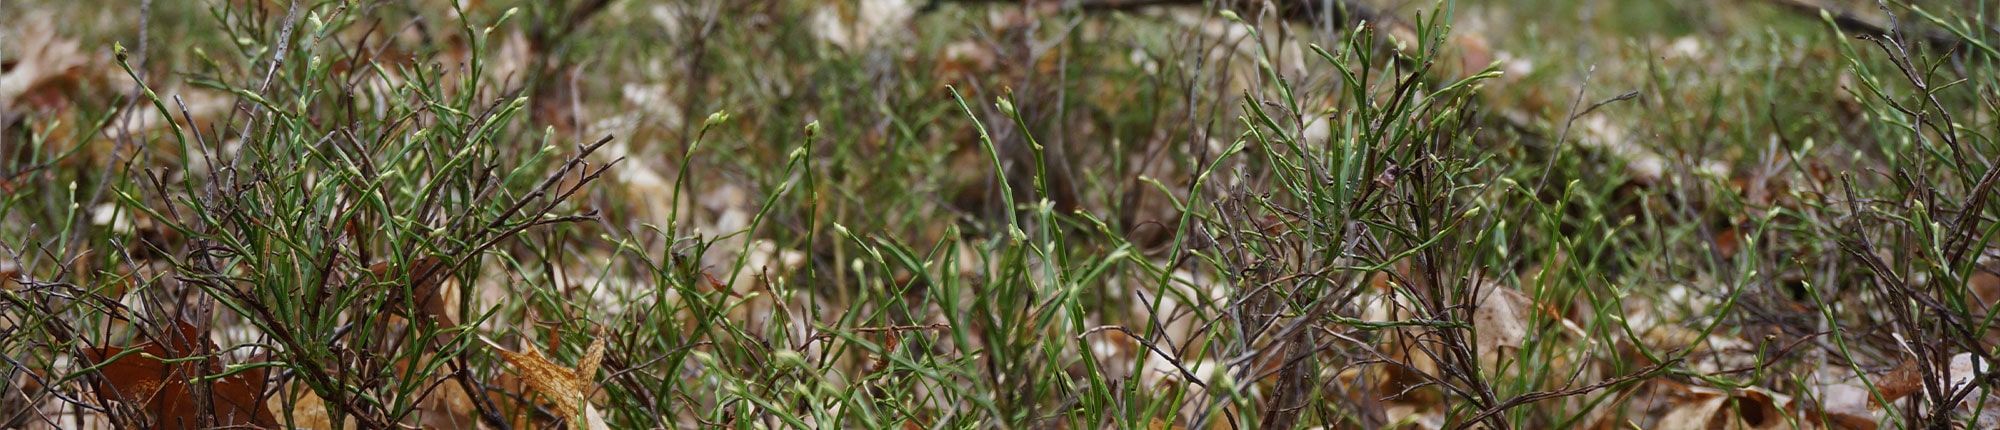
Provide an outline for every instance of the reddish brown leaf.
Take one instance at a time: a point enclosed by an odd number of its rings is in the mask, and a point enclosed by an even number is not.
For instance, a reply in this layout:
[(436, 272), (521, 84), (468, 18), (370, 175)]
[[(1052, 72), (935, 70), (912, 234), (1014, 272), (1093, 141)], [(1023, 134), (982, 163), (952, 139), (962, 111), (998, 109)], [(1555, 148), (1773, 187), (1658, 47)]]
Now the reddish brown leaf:
[(1732, 227), (1728, 227), (1717, 231), (1714, 237), (1713, 247), (1718, 254), (1725, 259), (1732, 258), (1741, 250), (1741, 243), (1740, 234), (1736, 228)]
[[(214, 426), (276, 426), (276, 421), (261, 399), (266, 383), (266, 371), (261, 367), (208, 382), (205, 390), (197, 391), (191, 383), (204, 376), (219, 374), (224, 370), (214, 356), (195, 361), (168, 362), (202, 355), (215, 347), (192, 324), (177, 321), (173, 329), (154, 340), (127, 347), (88, 348), (83, 351), (93, 364), (115, 359), (102, 365), (99, 378), (93, 385), (102, 400), (142, 405), (156, 427), (185, 427), (202, 425), (204, 417), (212, 415)], [(206, 410), (200, 407), (203, 403), (197, 394), (206, 394)], [(122, 356), (118, 355), (134, 349), (139, 351)]]
[(1976, 315), (1983, 315), (1997, 304), (2000, 304), (2000, 276), (1983, 269), (1979, 269), (1969, 276), (1967, 286), (1977, 297), (1982, 308), (1976, 310)]
[[(1888, 401), (1893, 402), (1918, 391), (1922, 386), (1922, 375), (1919, 362), (1914, 359), (1906, 359), (1876, 382), (1876, 388), (1880, 390), (1880, 396)], [(1872, 409), (1881, 407), (1880, 400), (1871, 396), (1868, 402), (1868, 407)]]
[(14, 264), (10, 263), (0, 262), (0, 291), (8, 291), (17, 290), (22, 288), (20, 271)]
[[(416, 296), (411, 298), (423, 315), (428, 315), (436, 319), (440, 327), (455, 327), (458, 323), (446, 312), (450, 305), (443, 295), (443, 285), (450, 276), (449, 267), (442, 264), (442, 260), (432, 255), (418, 258), (409, 264), (406, 272), (394, 272), (389, 262), (379, 262), (368, 267), (378, 280), (407, 279), (415, 283), (408, 289)], [(392, 304), (400, 305), (402, 300), (394, 300)], [(395, 292), (403, 291), (397, 288)]]
[(879, 373), (887, 370), (892, 362), (891, 356), (896, 350), (900, 342), (900, 336), (894, 331), (889, 331), (887, 340), (883, 347), (883, 353), (876, 358), (869, 366), (866, 372), (870, 374)]

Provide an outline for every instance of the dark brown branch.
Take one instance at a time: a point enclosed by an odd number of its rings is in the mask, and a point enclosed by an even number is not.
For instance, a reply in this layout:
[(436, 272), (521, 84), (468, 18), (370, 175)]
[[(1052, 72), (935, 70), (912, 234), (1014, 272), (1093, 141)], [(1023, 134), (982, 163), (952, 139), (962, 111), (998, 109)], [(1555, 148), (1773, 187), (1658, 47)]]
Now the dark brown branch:
[[(1363, 4), (1358, 0), (1281, 0), (1269, 3), (1277, 8), (1277, 16), (1290, 20), (1316, 22), (1324, 20), (1346, 23), (1366, 21), (1373, 22), (1397, 21), (1394, 17), (1380, 12), (1377, 8)], [(1134, 11), (1146, 8), (1174, 6), (1201, 7), (1214, 2), (1207, 0), (1083, 0), (1073, 5), (1077, 10), (1097, 12), (1120, 11)], [(1026, 4), (1024, 0), (929, 0), (919, 11), (930, 11), (945, 3), (995, 3)], [(1264, 2), (1246, 2), (1246, 6), (1253, 7), (1262, 6)]]
[(1678, 358), (1660, 363), (1639, 372), (1600, 381), (1587, 386), (1563, 390), (1534, 392), (1512, 397), (1461, 422), (1459, 428), (1469, 428), (1488, 418), (1515, 407), (1550, 399), (1582, 395), (1609, 387), (1638, 380), (1651, 378), (1665, 372), (1669, 366), (1680, 363), (1683, 359)]
[(1960, 51), (1965, 43), (1962, 39), (1948, 32), (1936, 30), (1921, 30), (1899, 27), (1889, 19), (1861, 15), (1854, 12), (1821, 4), (1814, 0), (1766, 0), (1770, 3), (1797, 12), (1813, 16), (1817, 16), (1823, 13), (1831, 19), (1836, 26), (1844, 31), (1875, 36), (1886, 36), (1898, 31), (1903, 32), (1907, 36), (1947, 51)]
[(1170, 354), (1156, 346), (1151, 342), (1122, 326), (1111, 325), (1098, 327), (1087, 330), (1078, 336), (1079, 340), (1092, 334), (1107, 331), (1118, 331), (1123, 333), (1128, 337), (1164, 359), (1179, 372), (1185, 378), (1190, 382), (1205, 389), (1208, 388), (1207, 384), (1198, 376), (1184, 366), (1176, 355)]

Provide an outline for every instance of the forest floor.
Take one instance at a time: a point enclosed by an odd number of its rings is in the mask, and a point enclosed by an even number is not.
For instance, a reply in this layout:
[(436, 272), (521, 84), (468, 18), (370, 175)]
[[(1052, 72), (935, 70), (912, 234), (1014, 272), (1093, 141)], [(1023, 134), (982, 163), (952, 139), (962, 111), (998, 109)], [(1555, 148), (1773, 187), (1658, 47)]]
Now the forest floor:
[(20, 0), (0, 5), (0, 371), (0, 428), (1411, 428), (1999, 428), (2000, 280), (2000, 10), (1981, 0), (1601, 0), (1389, 1), (560, 0), (79, 2)]

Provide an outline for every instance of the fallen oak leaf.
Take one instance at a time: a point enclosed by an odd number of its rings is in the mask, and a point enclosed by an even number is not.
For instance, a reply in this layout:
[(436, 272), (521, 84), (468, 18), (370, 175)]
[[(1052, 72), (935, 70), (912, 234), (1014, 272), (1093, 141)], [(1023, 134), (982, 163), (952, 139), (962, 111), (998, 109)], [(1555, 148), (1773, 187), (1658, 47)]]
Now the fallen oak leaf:
[(531, 345), (524, 347), (525, 353), (512, 352), (488, 339), (481, 337), (481, 341), (496, 352), (522, 376), (535, 391), (550, 399), (558, 411), (573, 429), (608, 429), (600, 413), (587, 400), (588, 394), (595, 389), (594, 377), (606, 348), (600, 329), (599, 335), (595, 337), (574, 369), (568, 368), (550, 361)]
[(1839, 383), (1817, 388), (1815, 396), (1818, 403), (1814, 411), (1805, 414), (1808, 419), (1830, 429), (1874, 430), (1878, 428), (1884, 412), (1878, 408), (1871, 406), (1875, 401), (1870, 389), (1847, 383)]
[(1880, 397), (1868, 396), (1867, 409), (1880, 409), (1883, 405), (1883, 401), (1894, 402), (1916, 392), (1922, 388), (1924, 382), (1921, 365), (1917, 359), (1907, 358), (1902, 362), (1874, 383)]
[(1995, 365), (1971, 353), (1960, 353), (1953, 356), (1949, 362), (1948, 367), (1949, 384), (1947, 386), (1951, 392), (1957, 392), (1980, 379), (1982, 375), (1991, 373)]
[[(1915, 358), (1905, 358), (1898, 366), (1889, 371), (1874, 382), (1873, 387), (1879, 394), (1867, 398), (1866, 409), (1871, 410), (1881, 409), (1887, 406), (1884, 402), (1895, 402), (1919, 391), (1924, 387), (1925, 379), (1924, 365)], [(1955, 392), (1993, 366), (1969, 353), (1956, 354), (1945, 366), (1933, 365), (1932, 371), (1942, 370), (1948, 372), (1948, 389)]]
[[(420, 312), (405, 310), (413, 319), (417, 314), (429, 315), (437, 321), (440, 328), (455, 328), (458, 324), (447, 312), (450, 304), (445, 298), (443, 292), (445, 282), (450, 276), (449, 267), (442, 264), (442, 260), (434, 256), (424, 256), (416, 259), (407, 265), (408, 270), (400, 272), (394, 271), (395, 267), (388, 262), (379, 262), (369, 266), (368, 270), (379, 280), (406, 279), (411, 282), (408, 291), (415, 295), (410, 298)], [(392, 304), (401, 305), (402, 299), (392, 300)], [(399, 295), (402, 290), (391, 290)], [(397, 278), (399, 274), (408, 278)]]
[(0, 71), (0, 111), (15, 112), (24, 110), (43, 111), (56, 111), (67, 105), (76, 87), (85, 82), (97, 81), (107, 75), (93, 72), (104, 69), (104, 56), (87, 54), (80, 41), (59, 35), (54, 20), (47, 12), (30, 15), (21, 28), (8, 30), (0, 39), (9, 39), (7, 45), (25, 48), (11, 52), (19, 57), (11, 60), (5, 69)]
[(1728, 392), (1712, 388), (1691, 386), (1685, 388), (1681, 401), (1671, 406), (1671, 410), (1661, 418), (1655, 430), (1700, 430), (1710, 428), (1711, 421), (1718, 423), (1727, 423), (1715, 417), (1722, 412), (1729, 398)]
[[(159, 339), (125, 347), (84, 348), (84, 354), (96, 367), (100, 377), (92, 383), (101, 400), (138, 405), (152, 417), (154, 427), (199, 425), (203, 416), (212, 416), (218, 426), (274, 426), (278, 423), (260, 398), (267, 384), (265, 367), (259, 366), (215, 379), (207, 379), (202, 376), (223, 374), (224, 370), (214, 357), (203, 354), (215, 347), (192, 324), (176, 320), (173, 331), (160, 335)], [(206, 383), (207, 410), (202, 409), (193, 383)]]

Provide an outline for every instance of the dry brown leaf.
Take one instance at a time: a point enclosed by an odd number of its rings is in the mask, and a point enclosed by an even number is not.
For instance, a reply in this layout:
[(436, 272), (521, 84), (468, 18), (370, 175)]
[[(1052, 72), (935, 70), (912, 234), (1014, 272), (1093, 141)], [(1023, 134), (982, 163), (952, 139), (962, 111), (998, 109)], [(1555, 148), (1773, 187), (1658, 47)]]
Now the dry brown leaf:
[[(207, 410), (201, 410), (196, 388), (189, 383), (199, 377), (222, 373), (224, 369), (213, 356), (194, 361), (172, 363), (168, 361), (199, 356), (214, 347), (196, 327), (183, 321), (176, 321), (173, 328), (156, 339), (127, 347), (85, 348), (84, 353), (92, 363), (101, 363), (100, 378), (92, 384), (103, 400), (141, 404), (152, 417), (154, 426), (199, 424), (205, 415), (213, 415), (216, 425), (231, 426), (249, 425), (276, 426), (276, 421), (261, 399), (267, 381), (265, 368), (258, 367), (210, 382), (207, 388)], [(140, 350), (121, 357), (129, 349)]]
[(1531, 318), (1536, 307), (1533, 299), (1524, 293), (1514, 289), (1489, 283), (1487, 296), (1477, 306), (1473, 315), (1473, 324), (1477, 332), (1476, 338), (1479, 357), (1483, 367), (1491, 369), (1496, 368), (1522, 346), (1530, 331)]
[(1984, 269), (1978, 269), (1968, 278), (1967, 287), (1979, 300), (1981, 307), (1976, 310), (1975, 315), (1983, 316), (1997, 304), (2000, 304), (2000, 276)]
[(1735, 227), (1727, 227), (1716, 232), (1714, 236), (1713, 248), (1722, 258), (1727, 259), (1733, 258), (1740, 251), (1741, 247), (1740, 233)]
[(522, 376), (535, 391), (550, 399), (557, 411), (571, 424), (572, 428), (607, 429), (601, 415), (587, 400), (587, 395), (595, 389), (594, 376), (605, 351), (605, 339), (601, 334), (592, 341), (575, 369), (564, 367), (550, 361), (532, 346), (525, 347), (525, 353), (514, 353), (487, 339), (480, 339), (494, 350)]
[(1879, 380), (1874, 383), (1881, 396), (1880, 400), (1870, 395), (1866, 405), (1870, 409), (1878, 409), (1883, 406), (1881, 401), (1894, 402), (1917, 391), (1922, 388), (1922, 372), (1918, 361), (1913, 359), (1905, 359), (1902, 363), (1890, 371)]
[(1789, 428), (1787, 415), (1791, 409), (1791, 400), (1789, 396), (1778, 395), (1757, 387), (1749, 387), (1736, 390), (1732, 393), (1733, 419), (1732, 428), (1747, 429), (1770, 429)]
[[(404, 423), (431, 430), (469, 430), (477, 428), (476, 408), (470, 395), (461, 385), (452, 381), (451, 375), (432, 375), (426, 373), (427, 364), (436, 363), (440, 358), (433, 354), (426, 353), (411, 357), (403, 357), (396, 360), (392, 368), (402, 378), (431, 380), (435, 387), (416, 394), (415, 411)], [(491, 384), (499, 387), (505, 384)]]
[(1672, 406), (1671, 410), (1660, 419), (1656, 429), (1661, 430), (1704, 430), (1717, 427), (1711, 426), (1711, 421), (1718, 418), (1718, 413), (1730, 397), (1724, 391), (1703, 387), (1688, 387), (1688, 391), (1680, 402)]
[(1867, 389), (1851, 384), (1836, 384), (1823, 387), (1819, 390), (1819, 413), (1809, 414), (1808, 418), (1821, 421), (1828, 429), (1875, 430), (1881, 415), (1880, 411), (1870, 406), (1873, 401), (1872, 397)]
[(999, 62), (998, 55), (991, 46), (971, 41), (958, 41), (945, 46), (938, 56), (939, 60), (931, 74), (948, 79), (957, 79), (963, 77), (987, 76)]
[[(441, 265), (442, 260), (433, 256), (425, 256), (410, 262), (408, 271), (399, 273), (392, 271), (393, 267), (387, 262), (378, 262), (369, 267), (370, 272), (379, 280), (388, 279), (403, 279), (398, 276), (405, 276), (415, 284), (408, 290), (418, 295), (411, 299), (423, 313), (436, 319), (440, 328), (456, 327), (458, 322), (448, 313), (456, 305), (450, 302), (443, 291), (445, 282), (452, 275), (446, 272), (449, 267)], [(393, 300), (391, 305), (400, 305), (402, 300)], [(391, 292), (400, 292), (400, 289), (392, 289)]]
[(1435, 430), (1444, 428), (1447, 418), (1445, 412), (1438, 402), (1392, 402), (1385, 405), (1384, 410), (1385, 417), (1393, 423), (1400, 424), (1391, 428), (1425, 430)]
[(54, 112), (67, 107), (70, 93), (81, 82), (95, 80), (103, 75), (91, 75), (111, 69), (97, 64), (103, 62), (102, 56), (85, 53), (79, 41), (58, 36), (53, 23), (58, 21), (44, 12), (23, 20), (24, 25), (5, 35), (6, 46), (27, 48), (16, 52), (19, 56), (10, 69), (0, 73), (0, 111), (14, 112), (26, 107), (33, 110)]
[(21, 279), (23, 279), (17, 266), (11, 262), (0, 262), (0, 291), (10, 291), (22, 289)]
[(1993, 363), (1988, 363), (1970, 353), (1961, 353), (1952, 357), (1949, 366), (1949, 384), (1947, 388), (1951, 393), (1962, 389), (1983, 373), (1990, 372), (1993, 367)]
[(1786, 396), (1776, 395), (1760, 388), (1753, 387), (1728, 391), (1705, 387), (1677, 386), (1680, 392), (1678, 398), (1665, 415), (1660, 418), (1656, 428), (1663, 429), (1686, 429), (1691, 430), (1721, 428), (1761, 430), (1787, 428), (1792, 421), (1788, 417), (1791, 399)]
[[(286, 394), (273, 395), (266, 403), (267, 408), (275, 410), (285, 410), (289, 407), (289, 416), (293, 428), (316, 429), (329, 429), (334, 428), (330, 414), (326, 407), (325, 401), (310, 389), (301, 389), (296, 400), (286, 402)], [(343, 428), (357, 428), (359, 423), (353, 415), (346, 415)]]

